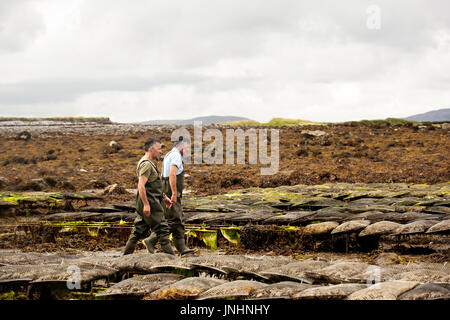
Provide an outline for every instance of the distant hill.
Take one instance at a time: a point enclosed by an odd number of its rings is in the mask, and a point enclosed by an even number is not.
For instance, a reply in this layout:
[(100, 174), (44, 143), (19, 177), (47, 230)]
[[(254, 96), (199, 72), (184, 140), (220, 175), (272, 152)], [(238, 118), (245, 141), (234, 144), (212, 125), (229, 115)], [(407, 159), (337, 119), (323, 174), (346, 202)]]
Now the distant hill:
[(109, 117), (0, 117), (0, 122), (7, 122), (16, 121), (28, 123), (36, 122), (51, 122), (82, 123), (95, 123), (108, 124), (112, 123)]
[(278, 127), (287, 126), (291, 126), (314, 125), (323, 125), (327, 123), (315, 122), (314, 122), (307, 120), (298, 119), (280, 118), (273, 118), (268, 122), (264, 123), (260, 123), (256, 121), (250, 120), (237, 121), (222, 123), (223, 125), (238, 126), (260, 126), (275, 127), (280, 126)]
[(219, 124), (219, 123), (239, 121), (246, 120), (251, 120), (243, 117), (231, 116), (217, 116), (211, 115), (213, 116), (196, 117), (191, 119), (177, 120), (154, 120), (139, 122), (139, 124), (159, 125), (163, 125), (167, 124), (172, 125), (193, 125), (195, 121), (202, 121), (202, 125)]
[(443, 109), (435, 110), (420, 114), (414, 115), (404, 118), (403, 119), (411, 121), (423, 122), (426, 121), (450, 121), (450, 108), (447, 108)]

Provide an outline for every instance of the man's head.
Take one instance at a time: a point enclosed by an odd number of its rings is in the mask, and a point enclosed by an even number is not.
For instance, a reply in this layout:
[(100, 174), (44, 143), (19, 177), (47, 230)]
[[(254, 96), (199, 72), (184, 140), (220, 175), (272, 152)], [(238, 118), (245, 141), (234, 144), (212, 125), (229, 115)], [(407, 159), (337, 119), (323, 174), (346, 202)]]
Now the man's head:
[(151, 160), (159, 160), (161, 156), (162, 152), (162, 148), (160, 139), (150, 138), (145, 142), (144, 149)]
[(190, 142), (187, 138), (183, 138), (183, 136), (180, 136), (178, 141), (174, 144), (174, 147), (178, 149), (180, 152), (182, 156), (184, 152), (190, 144)]

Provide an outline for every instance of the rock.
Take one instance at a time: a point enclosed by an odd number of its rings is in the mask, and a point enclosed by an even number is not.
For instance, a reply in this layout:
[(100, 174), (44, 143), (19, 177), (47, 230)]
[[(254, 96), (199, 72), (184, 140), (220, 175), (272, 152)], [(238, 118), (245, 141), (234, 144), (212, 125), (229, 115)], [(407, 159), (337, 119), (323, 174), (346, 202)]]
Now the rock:
[(103, 199), (103, 197), (91, 192), (65, 192), (61, 193), (62, 198), (66, 200), (98, 200)]
[(122, 185), (117, 184), (114, 184), (107, 186), (104, 191), (104, 194), (125, 194), (127, 193), (126, 189), (121, 186)]
[(450, 208), (445, 206), (441, 206), (433, 205), (434, 206), (427, 207), (425, 211), (426, 213), (437, 214), (441, 214), (446, 215), (450, 214)]
[(444, 200), (442, 201), (438, 201), (433, 204), (435, 206), (445, 206), (450, 207), (450, 200)]
[[(25, 279), (31, 279), (35, 284), (39, 282), (41, 284), (46, 281), (50, 282), (61, 281), (61, 283), (65, 283), (73, 275), (73, 271), (68, 268), (74, 264), (61, 264), (49, 266), (47, 265), (13, 265), (0, 267), (0, 280)], [(83, 284), (101, 278), (113, 276), (118, 270), (109, 267), (97, 266), (93, 268), (92, 264), (80, 263), (76, 263), (75, 265), (80, 268), (80, 282)]]
[[(374, 212), (389, 213), (390, 215), (396, 213), (394, 207), (389, 205), (373, 204), (374, 205), (366, 204), (360, 204), (349, 203), (349, 204), (346, 208), (348, 212), (353, 213), (370, 213), (370, 211)], [(355, 218), (351, 220), (357, 219), (361, 217), (355, 217)], [(369, 220), (373, 220), (371, 219), (369, 218)]]
[(396, 300), (398, 296), (410, 290), (419, 285), (419, 282), (409, 281), (390, 281), (388, 282), (381, 282), (364, 289), (357, 291), (353, 293), (346, 298), (349, 300)]
[(253, 256), (231, 255), (203, 254), (199, 256), (189, 257), (184, 258), (185, 261), (199, 265), (208, 266), (225, 270), (228, 272), (234, 273), (245, 272), (243, 273), (257, 272), (271, 268), (278, 267), (285, 265), (292, 261), (293, 259), (281, 256), (271, 257), (267, 256), (257, 257)]
[(320, 210), (320, 212), (316, 212), (315, 214), (305, 218), (304, 220), (307, 221), (319, 221), (326, 222), (330, 221), (339, 223), (341, 222), (348, 217), (348, 214), (346, 213), (341, 212), (337, 212), (333, 210), (327, 211), (328, 207)]
[(305, 149), (300, 149), (296, 152), (297, 156), (301, 157), (299, 156), (307, 157), (308, 155), (308, 151)]
[(41, 218), (44, 220), (53, 221), (72, 221), (76, 220), (85, 221), (101, 221), (103, 217), (102, 213), (92, 212), (77, 211), (75, 212), (65, 212), (48, 214)]
[(419, 220), (440, 220), (441, 217), (445, 216), (445, 214), (437, 213), (433, 214), (420, 212), (409, 211), (399, 214), (397, 214), (391, 217), (388, 217), (383, 220), (388, 220), (393, 222), (402, 223), (408, 224)]
[(397, 228), (401, 226), (400, 224), (394, 222), (388, 221), (381, 221), (375, 223), (368, 226), (362, 231), (359, 234), (360, 237), (369, 236), (379, 235), (384, 234), (388, 234), (394, 232)]
[(327, 267), (329, 265), (327, 262), (308, 259), (306, 260), (298, 261), (281, 265), (273, 268), (267, 269), (261, 272), (262, 275), (274, 281), (287, 281), (285, 280), (291, 281), (312, 282), (305, 277), (305, 272), (314, 271), (323, 268)]
[(360, 231), (366, 227), (370, 224), (370, 220), (354, 220), (343, 223), (330, 232), (332, 234), (351, 233)]
[(23, 191), (42, 191), (45, 187), (45, 183), (43, 179), (41, 178), (37, 178), (39, 179), (33, 179), (27, 182), (25, 182), (16, 187), (18, 188), (16, 189)]
[(237, 281), (228, 282), (218, 286), (212, 288), (204, 292), (199, 296), (200, 300), (207, 299), (213, 299), (222, 298), (220, 299), (229, 298), (241, 298), (249, 296), (252, 292), (263, 287), (267, 286), (267, 284), (255, 281), (243, 280), (235, 280)]
[(418, 220), (401, 226), (395, 230), (396, 235), (397, 234), (408, 234), (419, 233), (423, 233), (438, 222), (434, 220)]
[(435, 283), (427, 283), (419, 285), (413, 289), (404, 293), (397, 298), (400, 300), (419, 300), (440, 299), (438, 298), (445, 299), (450, 299), (450, 293), (449, 286), (444, 285)]
[(0, 188), (6, 187), (8, 184), (8, 179), (4, 177), (0, 177)]
[(79, 209), (88, 212), (109, 213), (114, 212), (120, 212), (123, 210), (113, 207), (115, 206), (110, 205), (107, 205), (103, 206), (84, 206)]
[(68, 190), (73, 191), (75, 190), (75, 186), (70, 182), (68, 181), (64, 181), (61, 186), (64, 190)]
[(397, 274), (395, 277), (396, 280), (401, 280), (416, 281), (424, 283), (429, 282), (435, 282), (450, 283), (450, 276), (448, 270), (432, 270), (426, 268), (418, 269)]
[(48, 254), (33, 252), (26, 253), (13, 250), (10, 252), (5, 252), (6, 250), (0, 250), (0, 265), (28, 265), (51, 264), (61, 264), (63, 259), (59, 254)]
[(224, 284), (227, 281), (217, 279), (202, 277), (190, 277), (185, 279), (184, 279), (168, 285), (157, 290), (153, 292), (149, 295), (144, 298), (144, 300), (169, 300), (191, 299), (195, 298), (203, 292), (214, 287)]
[(316, 214), (315, 212), (309, 211), (290, 211), (283, 215), (277, 215), (264, 220), (262, 223), (265, 224), (289, 225), (293, 226), (298, 224), (298, 223), (303, 221), (308, 217)]
[(10, 216), (14, 217), (16, 215), (16, 211), (15, 207), (19, 206), (18, 205), (14, 203), (6, 201), (0, 200), (0, 217), (6, 216)]
[(231, 220), (233, 224), (242, 224), (255, 223), (259, 223), (265, 220), (274, 216), (275, 214), (271, 212), (259, 211), (255, 211), (253, 212), (243, 213), (239, 215), (233, 215), (233, 217), (229, 220)]
[(105, 151), (106, 154), (111, 153), (116, 153), (120, 150), (123, 149), (123, 146), (117, 142), (113, 140), (114, 141), (110, 141), (106, 150)]
[(22, 131), (24, 132), (20, 132), (16, 137), (16, 141), (17, 140), (27, 141), (31, 139), (31, 133), (27, 131)]
[(303, 234), (310, 235), (316, 235), (325, 234), (329, 233), (339, 225), (337, 222), (329, 221), (330, 222), (325, 222), (307, 225), (303, 230)]
[(81, 171), (79, 172), (85, 173), (89, 171), (87, 170), (82, 168), (78, 170)]
[(109, 181), (101, 179), (102, 180), (91, 180), (89, 183), (89, 187), (96, 188), (105, 188), (109, 185), (110, 185)]
[(57, 180), (51, 177), (46, 177), (42, 179), (44, 180), (44, 181), (48, 186), (52, 187), (56, 186), (57, 182)]
[(325, 136), (329, 135), (324, 131), (318, 130), (302, 130), (301, 133), (302, 136), (306, 138), (313, 138), (318, 137)]
[(262, 298), (291, 298), (294, 294), (304, 290), (312, 287), (311, 285), (307, 284), (290, 281), (284, 281), (272, 284), (271, 284), (256, 290), (251, 293), (251, 298), (261, 299)]
[(293, 295), (292, 298), (295, 299), (322, 299), (320, 300), (329, 299), (343, 299), (354, 292), (364, 289), (367, 286), (363, 284), (355, 284), (352, 283), (348, 284), (341, 284), (335, 285), (323, 286), (312, 288), (307, 289)]
[(397, 264), (386, 266), (369, 265), (365, 272), (352, 276), (352, 282), (363, 283), (367, 285), (372, 285), (379, 282), (383, 282), (395, 280), (396, 275), (402, 272), (400, 268), (397, 268), (401, 265)]
[(19, 205), (13, 202), (6, 201), (0, 200), (0, 208), (11, 208), (16, 207)]
[(427, 230), (426, 233), (449, 233), (450, 231), (450, 219), (446, 219), (448, 220), (444, 220), (434, 225)]
[(443, 123), (441, 126), (442, 129), (445, 130), (449, 130), (450, 128), (450, 123)]
[(305, 273), (306, 276), (319, 282), (335, 283), (350, 282), (354, 278), (365, 272), (368, 269), (369, 265), (365, 263), (355, 262), (339, 262), (332, 265), (318, 270), (306, 272)]
[(97, 294), (97, 297), (113, 297), (117, 298), (122, 297), (142, 297), (153, 292), (154, 291), (171, 284), (182, 279), (184, 276), (173, 274), (150, 274), (134, 277), (124, 280)]
[(328, 198), (320, 197), (315, 198), (317, 199), (313, 199), (307, 200), (303, 202), (295, 204), (295, 207), (301, 207), (310, 208), (308, 209), (316, 210), (328, 207), (333, 207), (344, 206), (347, 204), (344, 202), (339, 200)]
[(143, 272), (147, 273), (155, 266), (170, 265), (174, 265), (180, 262), (180, 259), (176, 256), (164, 253), (147, 254), (149, 252), (139, 252), (133, 254), (122, 256), (105, 262), (109, 266), (119, 269), (120, 271)]
[(15, 156), (8, 162), (10, 163), (25, 164), (29, 163), (29, 160), (19, 156)]
[(112, 204), (114, 208), (120, 209), (124, 211), (134, 212), (136, 207), (136, 205), (135, 201), (127, 201), (129, 202), (117, 203)]
[(366, 212), (363, 212), (355, 214), (351, 214), (347, 219), (344, 219), (348, 221), (357, 220), (367, 220), (371, 222), (372, 223), (381, 221), (386, 218), (386, 216), (385, 212), (377, 211), (370, 211)]
[(375, 260), (374, 259), (375, 264), (385, 266), (383, 265), (388, 265), (395, 264), (399, 263), (399, 258), (397, 254), (393, 253), (380, 253)]

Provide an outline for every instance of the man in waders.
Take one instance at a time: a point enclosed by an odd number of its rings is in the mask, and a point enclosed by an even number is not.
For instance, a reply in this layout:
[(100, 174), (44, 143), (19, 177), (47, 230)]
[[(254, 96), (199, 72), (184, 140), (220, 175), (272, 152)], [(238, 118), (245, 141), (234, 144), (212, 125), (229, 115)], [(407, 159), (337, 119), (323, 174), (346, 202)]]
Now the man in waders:
[[(181, 202), (184, 185), (184, 171), (182, 159), (183, 153), (190, 142), (180, 137), (180, 141), (176, 142), (172, 150), (164, 157), (162, 169), (163, 192), (170, 198), (170, 202), (165, 210), (165, 216), (168, 222), (169, 228), (172, 235), (174, 244), (177, 250), (180, 255), (196, 252), (198, 249), (190, 249), (186, 247), (185, 240), (185, 230), (183, 222), (184, 215)], [(154, 235), (153, 231), (147, 244), (147, 248), (150, 252), (154, 252), (154, 247), (159, 240), (156, 233)]]
[(148, 247), (149, 238), (146, 238), (150, 229), (154, 236), (161, 245), (163, 252), (170, 254), (174, 254), (169, 238), (170, 231), (164, 216), (163, 199), (167, 206), (171, 203), (169, 198), (163, 194), (163, 185), (158, 171), (154, 161), (160, 159), (161, 153), (161, 142), (156, 139), (149, 139), (145, 144), (144, 148), (146, 153), (140, 160), (137, 166), (138, 186), (138, 190), (136, 200), (136, 211), (138, 215), (134, 222), (134, 227), (125, 247), (124, 255), (133, 253), (137, 242), (144, 238), (143, 242), (146, 247)]

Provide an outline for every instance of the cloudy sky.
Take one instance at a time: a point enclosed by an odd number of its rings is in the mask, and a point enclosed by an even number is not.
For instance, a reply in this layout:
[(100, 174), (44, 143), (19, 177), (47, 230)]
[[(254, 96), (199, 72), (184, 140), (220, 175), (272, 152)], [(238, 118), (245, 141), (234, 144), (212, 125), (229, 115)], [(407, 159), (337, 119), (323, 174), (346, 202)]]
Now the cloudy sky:
[(450, 2), (446, 0), (395, 0), (300, 1), (296, 0), (162, 0), (158, 1), (140, 0), (0, 0), (0, 116), (109, 116), (113, 121), (126, 122), (159, 119), (179, 119), (210, 115), (237, 115), (265, 122), (275, 116), (322, 121), (338, 121), (402, 117), (450, 106)]

